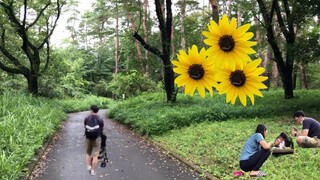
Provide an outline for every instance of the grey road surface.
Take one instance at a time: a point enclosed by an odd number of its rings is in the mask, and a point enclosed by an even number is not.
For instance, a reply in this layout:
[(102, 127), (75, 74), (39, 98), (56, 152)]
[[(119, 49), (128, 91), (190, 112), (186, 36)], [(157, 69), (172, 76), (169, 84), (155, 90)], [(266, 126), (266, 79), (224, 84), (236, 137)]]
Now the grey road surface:
[(69, 114), (68, 118), (61, 130), (57, 135), (45, 157), (38, 165), (30, 179), (41, 180), (102, 180), (106, 179), (111, 180), (191, 180), (203, 179), (198, 174), (181, 162), (167, 155), (160, 150), (153, 146), (146, 140), (136, 135), (126, 127), (111, 120), (106, 117), (107, 110), (100, 110), (98, 114), (105, 119), (105, 132), (107, 136), (107, 152), (109, 161), (105, 167), (98, 167), (96, 176), (91, 176), (86, 169), (85, 160), (85, 152), (83, 120), (90, 113), (89, 111)]

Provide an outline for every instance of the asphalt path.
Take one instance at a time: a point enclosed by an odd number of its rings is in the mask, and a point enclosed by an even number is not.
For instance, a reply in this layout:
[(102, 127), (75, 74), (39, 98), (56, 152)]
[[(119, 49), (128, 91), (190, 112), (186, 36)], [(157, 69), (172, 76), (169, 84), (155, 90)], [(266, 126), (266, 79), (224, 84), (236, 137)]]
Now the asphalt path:
[(69, 114), (68, 119), (64, 124), (60, 131), (56, 136), (46, 152), (43, 156), (41, 161), (37, 165), (29, 179), (32, 180), (94, 180), (98, 179), (119, 180), (190, 180), (204, 179), (199, 175), (183, 163), (168, 155), (152, 145), (145, 139), (135, 134), (130, 130), (124, 126), (111, 120), (106, 118), (107, 110), (100, 110), (98, 115), (105, 119), (105, 126), (104, 130), (107, 136), (107, 152), (109, 161), (105, 167), (98, 167), (96, 176), (91, 176), (86, 169), (85, 158), (85, 146), (83, 133), (84, 133), (83, 121), (85, 117), (89, 115), (90, 111)]

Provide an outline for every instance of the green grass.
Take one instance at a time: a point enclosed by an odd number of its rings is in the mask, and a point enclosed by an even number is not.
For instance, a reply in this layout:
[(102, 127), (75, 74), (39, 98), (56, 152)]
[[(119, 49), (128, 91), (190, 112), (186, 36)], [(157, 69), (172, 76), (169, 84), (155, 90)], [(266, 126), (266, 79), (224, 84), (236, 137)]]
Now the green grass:
[[(320, 119), (320, 90), (303, 91), (295, 91), (296, 98), (288, 100), (283, 98), (283, 91), (277, 91), (264, 92), (264, 98), (256, 98), (256, 104), (243, 107), (238, 103), (235, 105), (226, 104), (224, 98), (220, 96), (203, 99), (196, 96), (192, 98), (188, 96), (179, 95), (177, 103), (169, 104), (163, 101), (163, 95), (155, 94), (142, 96), (124, 101), (112, 106), (109, 115), (113, 118), (134, 128), (134, 130), (142, 134), (150, 136), (152, 140), (162, 144), (169, 150), (178, 154), (194, 164), (203, 170), (209, 172), (220, 179), (232, 179), (233, 171), (239, 170), (239, 157), (243, 146), (245, 142), (254, 132), (257, 125), (263, 123), (267, 125), (269, 134), (266, 138), (267, 141), (273, 141), (282, 132), (290, 133), (291, 128), (294, 124), (292, 116), (295, 111), (302, 109), (310, 116), (315, 118)], [(271, 155), (262, 168), (268, 175), (267, 179), (317, 179), (318, 171), (320, 168), (319, 153), (319, 149), (304, 149), (300, 148), (295, 144), (295, 154), (282, 156), (276, 158)], [(248, 179), (248, 174), (241, 178)]]

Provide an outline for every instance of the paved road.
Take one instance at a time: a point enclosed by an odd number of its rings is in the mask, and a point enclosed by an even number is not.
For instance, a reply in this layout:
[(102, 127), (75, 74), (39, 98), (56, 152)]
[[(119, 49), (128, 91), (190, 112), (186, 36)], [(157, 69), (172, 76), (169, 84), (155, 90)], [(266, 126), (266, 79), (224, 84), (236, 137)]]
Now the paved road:
[[(52, 145), (51, 150), (47, 152), (45, 160), (39, 163), (30, 179), (41, 180), (89, 180), (93, 179), (124, 180), (189, 180), (203, 179), (198, 174), (182, 163), (168, 156), (153, 146), (141, 137), (135, 135), (125, 127), (111, 120), (106, 118), (105, 123), (105, 131), (108, 137), (107, 145), (109, 161), (106, 167), (99, 167), (95, 176), (90, 176), (85, 164), (85, 148), (83, 132), (83, 119), (91, 112), (84, 112), (69, 114), (69, 117), (61, 131), (55, 139)], [(106, 117), (107, 110), (99, 110), (99, 116)]]

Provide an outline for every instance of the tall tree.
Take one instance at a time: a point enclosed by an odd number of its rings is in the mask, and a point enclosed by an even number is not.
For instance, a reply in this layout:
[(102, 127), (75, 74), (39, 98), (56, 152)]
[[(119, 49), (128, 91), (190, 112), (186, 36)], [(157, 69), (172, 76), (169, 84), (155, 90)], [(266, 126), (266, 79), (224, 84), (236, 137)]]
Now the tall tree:
[(186, 14), (186, 0), (182, 0), (177, 3), (177, 4), (180, 8), (180, 19), (181, 25), (180, 29), (181, 37), (181, 43), (180, 43), (182, 50), (186, 50), (186, 40), (185, 29), (184, 22)]
[(118, 3), (116, 0), (115, 4), (116, 8), (115, 6), (116, 15), (115, 20), (116, 20), (115, 27), (115, 42), (116, 40), (115, 45), (115, 66), (114, 71), (115, 75), (118, 73), (119, 69), (120, 56), (119, 39), (119, 14)]
[[(136, 32), (136, 24), (134, 20), (134, 14), (131, 12), (137, 11), (142, 12), (143, 8), (142, 10), (143, 7), (138, 7), (137, 4), (141, 5), (140, 4), (140, 2), (138, 3), (133, 3), (129, 1), (125, 1), (123, 6), (127, 14), (128, 19), (129, 23), (131, 26), (132, 32)], [(137, 54), (137, 59), (139, 63), (140, 68), (140, 72), (143, 74), (145, 73), (145, 69), (143, 61), (143, 57), (140, 43), (136, 40), (135, 39), (135, 43)], [(129, 60), (129, 57), (128, 58)]]
[[(145, 42), (143, 38), (136, 32), (135, 32), (133, 36), (148, 50), (154, 54), (161, 58), (164, 67), (164, 80), (166, 93), (167, 97), (167, 101), (174, 102), (176, 101), (176, 94), (174, 86), (174, 75), (173, 68), (171, 62), (171, 42), (172, 20), (172, 6), (171, 8), (172, 3), (171, 0), (166, 0), (165, 4), (163, 0), (155, 0), (156, 12), (159, 23), (159, 27), (161, 34), (161, 40), (162, 50), (160, 50), (152, 46)], [(165, 6), (165, 13), (161, 8)]]
[[(274, 56), (273, 60), (276, 62), (278, 70), (282, 80), (284, 91), (284, 98), (294, 98), (293, 89), (293, 67), (294, 63), (297, 58), (297, 52), (298, 52), (296, 40), (296, 36), (310, 18), (312, 18), (317, 15), (319, 15), (320, 2), (316, 0), (302, 1), (278, 0), (267, 1), (265, 0), (257, 0), (258, 5), (263, 18), (263, 26), (267, 33), (267, 40), (271, 47), (273, 51)], [(277, 38), (275, 28), (278, 27), (281, 34), (281, 38)], [(277, 18), (272, 18), (275, 16)], [(282, 45), (284, 49), (281, 48)]]
[(71, 13), (67, 20), (66, 30), (67, 29), (70, 33), (70, 37), (71, 35), (69, 42), (73, 45), (78, 45), (78, 42), (77, 37), (78, 39), (77, 22), (79, 21), (80, 11), (78, 9), (79, 2), (77, 1), (69, 1), (68, 6), (68, 11)]
[[(15, 74), (22, 74), (27, 79), (28, 85), (28, 91), (33, 94), (38, 94), (38, 77), (47, 69), (50, 57), (50, 47), (49, 40), (57, 24), (64, 1), (60, 0), (50, 1), (38, 1), (26, 0), (20, 1), (8, 0), (6, 1), (0, 1), (0, 33), (1, 37), (0, 48), (0, 52), (4, 56), (0, 58), (0, 68), (4, 71)], [(45, 57), (42, 56), (44, 53)]]

